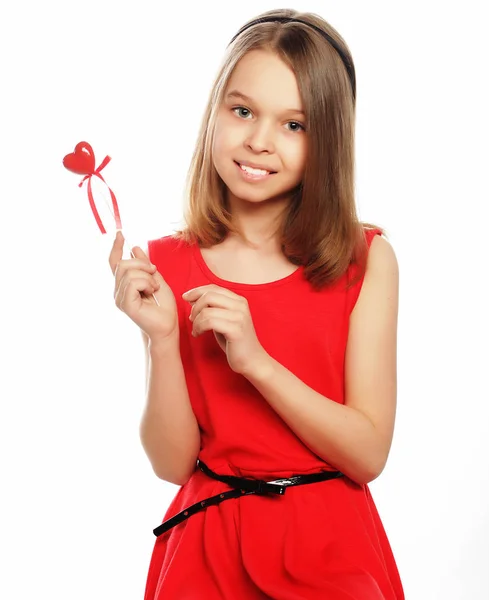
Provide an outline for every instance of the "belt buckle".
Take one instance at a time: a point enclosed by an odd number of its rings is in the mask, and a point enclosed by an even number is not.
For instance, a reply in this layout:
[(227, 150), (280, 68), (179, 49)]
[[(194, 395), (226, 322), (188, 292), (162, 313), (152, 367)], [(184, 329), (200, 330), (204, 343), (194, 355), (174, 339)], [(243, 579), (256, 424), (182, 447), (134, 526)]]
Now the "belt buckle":
[(292, 479), (286, 478), (282, 478), (284, 479), (279, 479), (267, 482), (268, 484), (272, 484), (277, 485), (281, 487), (286, 487), (290, 485), (292, 485), (293, 481), (290, 480)]

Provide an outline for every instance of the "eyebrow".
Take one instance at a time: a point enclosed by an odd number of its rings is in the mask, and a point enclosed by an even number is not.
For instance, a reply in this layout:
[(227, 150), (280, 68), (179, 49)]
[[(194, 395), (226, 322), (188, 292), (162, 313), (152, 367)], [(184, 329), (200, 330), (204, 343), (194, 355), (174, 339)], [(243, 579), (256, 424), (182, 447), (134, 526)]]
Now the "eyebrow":
[[(232, 98), (230, 97), (240, 98), (247, 102), (252, 104), (254, 103), (253, 99), (241, 92), (237, 90), (233, 90), (227, 94), (225, 98)], [(286, 109), (285, 112), (289, 112), (302, 115), (305, 116), (305, 114), (302, 110), (296, 109)]]

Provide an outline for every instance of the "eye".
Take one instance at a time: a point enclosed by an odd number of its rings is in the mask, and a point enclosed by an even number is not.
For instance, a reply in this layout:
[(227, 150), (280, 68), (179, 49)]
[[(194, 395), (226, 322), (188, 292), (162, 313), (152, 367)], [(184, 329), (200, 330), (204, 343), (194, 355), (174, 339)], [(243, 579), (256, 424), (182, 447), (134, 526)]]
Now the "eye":
[(251, 114), (251, 111), (248, 111), (250, 110), (242, 106), (237, 106), (239, 107), (235, 107), (231, 110), (234, 112), (238, 110), (242, 110), (247, 112)]
[(291, 130), (293, 131), (301, 131), (299, 130), (305, 131), (305, 126), (299, 122), (291, 121), (287, 123), (288, 125), (292, 124), (298, 127), (293, 129)]

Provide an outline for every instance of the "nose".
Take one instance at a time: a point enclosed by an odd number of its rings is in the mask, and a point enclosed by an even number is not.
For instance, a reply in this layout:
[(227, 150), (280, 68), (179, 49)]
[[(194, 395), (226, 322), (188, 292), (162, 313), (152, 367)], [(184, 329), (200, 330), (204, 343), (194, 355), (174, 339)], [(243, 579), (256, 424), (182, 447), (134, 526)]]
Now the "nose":
[(261, 153), (265, 151), (272, 153), (274, 152), (274, 146), (273, 137), (270, 126), (263, 120), (261, 123), (251, 124), (245, 142), (246, 147), (257, 153)]

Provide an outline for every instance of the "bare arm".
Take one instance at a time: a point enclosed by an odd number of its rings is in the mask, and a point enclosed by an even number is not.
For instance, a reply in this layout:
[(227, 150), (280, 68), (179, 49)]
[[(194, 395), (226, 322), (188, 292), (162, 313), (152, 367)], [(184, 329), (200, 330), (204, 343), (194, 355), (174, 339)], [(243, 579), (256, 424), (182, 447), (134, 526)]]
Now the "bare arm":
[(359, 484), (366, 484), (378, 477), (385, 466), (392, 442), (397, 400), (397, 369), (398, 267), (396, 256), (389, 242), (376, 235), (370, 248), (365, 279), (357, 302), (351, 314), (345, 361), (345, 404), (340, 404), (316, 392), (283, 366), (267, 355), (247, 377), (280, 416), (312, 451)]
[(194, 472), (201, 442), (199, 427), (191, 406), (180, 352), (178, 335), (163, 341), (154, 342), (141, 330), (145, 349), (146, 381), (146, 403), (140, 425), (140, 437), (142, 445), (156, 475), (160, 478), (176, 485), (184, 485)]

